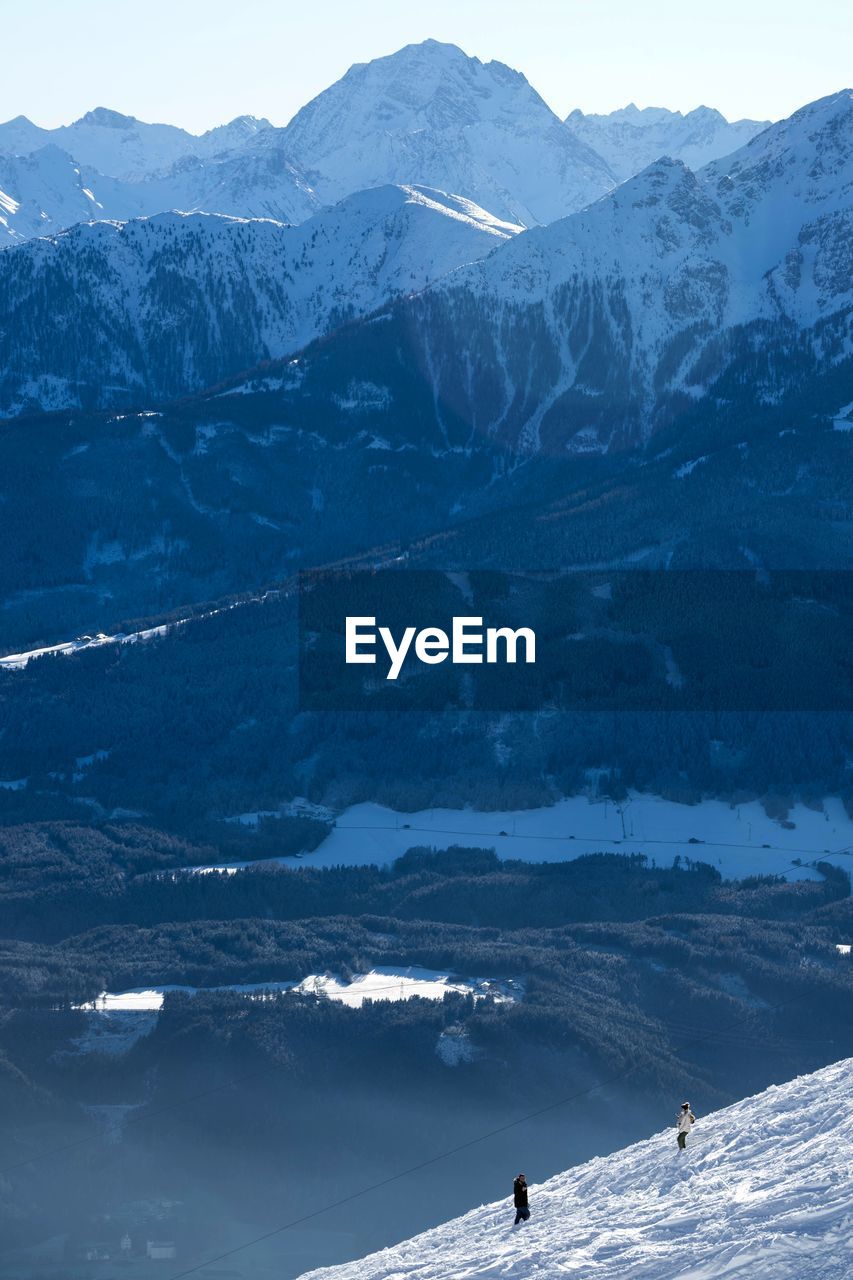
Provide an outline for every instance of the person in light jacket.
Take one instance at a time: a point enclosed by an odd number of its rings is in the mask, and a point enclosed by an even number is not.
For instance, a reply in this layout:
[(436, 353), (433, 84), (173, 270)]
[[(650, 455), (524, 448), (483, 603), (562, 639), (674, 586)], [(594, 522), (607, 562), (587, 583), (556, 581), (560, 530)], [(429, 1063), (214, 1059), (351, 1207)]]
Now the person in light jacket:
[(528, 1187), (524, 1174), (520, 1173), (515, 1179), (513, 1185), (514, 1204), (516, 1209), (516, 1214), (514, 1225), (528, 1221), (530, 1217), (530, 1210), (528, 1204)]
[(678, 1146), (679, 1150), (686, 1150), (687, 1136), (695, 1120), (695, 1116), (690, 1108), (689, 1102), (684, 1102), (676, 1121)]

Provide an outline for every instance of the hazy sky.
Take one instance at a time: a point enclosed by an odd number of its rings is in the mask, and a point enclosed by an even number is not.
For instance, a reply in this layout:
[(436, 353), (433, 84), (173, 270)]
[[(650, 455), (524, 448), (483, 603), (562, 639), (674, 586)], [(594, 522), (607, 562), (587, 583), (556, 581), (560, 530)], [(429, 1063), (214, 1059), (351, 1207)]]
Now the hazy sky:
[(0, 91), (0, 121), (21, 113), (48, 127), (69, 121), (100, 104), (146, 119), (171, 121), (197, 132), (243, 113), (264, 115), (281, 125), (305, 102), (344, 73), (349, 66), (430, 36), (453, 43), (484, 60), (499, 59), (522, 71), (561, 117), (576, 105), (587, 111), (607, 111), (630, 102), (689, 110), (699, 104), (715, 105), (729, 117), (780, 118), (805, 102), (846, 86), (853, 80), (853, 7), (848, 0), (706, 0), (701, 6), (690, 0), (447, 0), (147, 0), (130, 4), (114, 0), (0, 0), (0, 35), (4, 51)]

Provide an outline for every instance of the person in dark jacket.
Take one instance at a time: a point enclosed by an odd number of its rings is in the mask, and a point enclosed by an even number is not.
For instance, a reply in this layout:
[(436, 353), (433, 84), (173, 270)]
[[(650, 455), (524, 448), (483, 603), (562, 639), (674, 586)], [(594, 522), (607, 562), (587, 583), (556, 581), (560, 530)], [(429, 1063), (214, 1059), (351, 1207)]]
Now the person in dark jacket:
[(514, 1204), (516, 1209), (515, 1226), (530, 1219), (530, 1210), (528, 1204), (528, 1187), (524, 1174), (520, 1173), (515, 1179), (513, 1184)]

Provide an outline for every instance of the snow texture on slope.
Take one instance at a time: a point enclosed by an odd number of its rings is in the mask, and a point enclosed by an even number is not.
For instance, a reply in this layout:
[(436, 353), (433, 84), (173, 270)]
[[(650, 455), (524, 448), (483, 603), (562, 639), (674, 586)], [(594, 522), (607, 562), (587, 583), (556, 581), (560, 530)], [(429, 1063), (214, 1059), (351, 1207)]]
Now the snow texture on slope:
[[(684, 1154), (677, 1152), (674, 1129), (535, 1185), (535, 1171), (529, 1170), (531, 1221), (514, 1228), (511, 1196), (358, 1262), (311, 1272), (311, 1280), (525, 1280), (570, 1277), (574, 1280), (810, 1280), (843, 1280), (853, 1274), (853, 1184), (848, 1136), (853, 1119), (853, 1060), (848, 1059), (705, 1117), (700, 1114)], [(507, 1170), (509, 1185), (516, 1170)]]

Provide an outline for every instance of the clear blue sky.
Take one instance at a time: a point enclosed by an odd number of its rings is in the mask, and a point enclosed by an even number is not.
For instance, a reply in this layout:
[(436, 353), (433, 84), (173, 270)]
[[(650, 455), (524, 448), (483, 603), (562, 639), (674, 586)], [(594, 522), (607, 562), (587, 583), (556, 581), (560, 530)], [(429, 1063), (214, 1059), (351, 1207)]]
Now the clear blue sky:
[(0, 0), (0, 33), (4, 54), (0, 90), (0, 121), (21, 113), (48, 127), (69, 121), (100, 104), (149, 120), (165, 120), (199, 131), (243, 113), (261, 114), (282, 125), (305, 102), (345, 72), (349, 66), (430, 36), (454, 43), (484, 60), (499, 59), (522, 71), (561, 117), (576, 105), (587, 111), (607, 111), (632, 101), (687, 110), (702, 103), (719, 107), (728, 117), (780, 118), (804, 103), (853, 81), (853, 6), (849, 0), (703, 0), (514, 0), (209, 0)]

